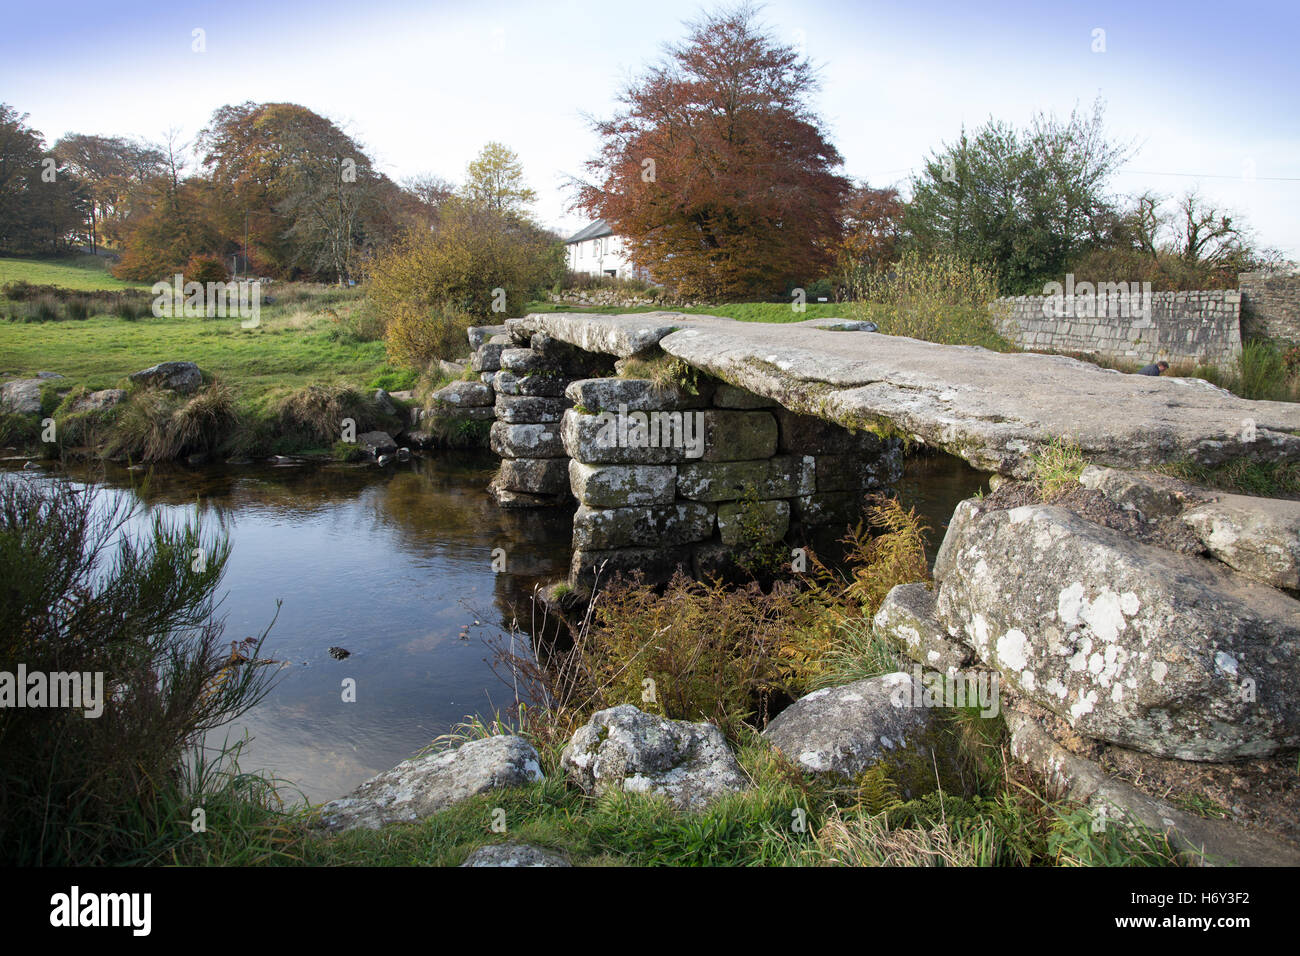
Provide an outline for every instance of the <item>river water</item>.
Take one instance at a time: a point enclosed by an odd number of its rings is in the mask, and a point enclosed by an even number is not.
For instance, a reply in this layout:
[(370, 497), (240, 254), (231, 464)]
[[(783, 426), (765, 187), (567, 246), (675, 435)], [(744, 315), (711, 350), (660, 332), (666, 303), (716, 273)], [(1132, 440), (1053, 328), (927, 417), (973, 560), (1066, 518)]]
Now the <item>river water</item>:
[[(531, 630), (533, 588), (567, 574), (571, 510), (503, 511), (484, 492), (499, 460), (488, 452), (457, 452), (387, 467), (349, 465), (166, 467), (136, 473), (113, 467), (40, 478), (98, 484), (106, 502), (125, 497), (139, 508), (131, 528), (143, 529), (156, 514), (176, 523), (198, 516), (204, 528), (228, 534), (232, 553), (219, 591), (227, 641), (262, 634), (283, 602), (262, 654), (285, 664), (272, 694), (220, 736), (252, 738), (239, 763), (244, 771), (269, 771), (312, 802), (333, 798), (415, 753), (470, 714), (489, 715), (510, 705), (514, 692), (493, 672), (491, 643), (507, 639), (515, 620), (525, 635)], [(930, 523), (932, 556), (955, 504), (979, 488), (983, 477), (954, 458), (911, 458), (899, 491)], [(356, 700), (345, 703), (342, 688), (347, 677), (355, 681)], [(351, 654), (337, 661), (327, 651), (337, 645)]]

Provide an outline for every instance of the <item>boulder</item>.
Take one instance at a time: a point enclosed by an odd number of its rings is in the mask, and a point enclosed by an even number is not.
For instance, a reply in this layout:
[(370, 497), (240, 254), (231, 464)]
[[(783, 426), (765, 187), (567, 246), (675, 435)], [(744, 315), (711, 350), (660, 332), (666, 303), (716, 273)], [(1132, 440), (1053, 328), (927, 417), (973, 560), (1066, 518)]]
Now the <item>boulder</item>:
[(380, 431), (374, 431), (365, 433), (357, 437), (357, 445), (361, 452), (372, 459), (376, 459), (382, 455), (390, 455), (395, 453), (398, 447), (393, 439), (388, 433)]
[(495, 736), (469, 741), (457, 748), (413, 758), (367, 781), (351, 793), (321, 807), (320, 826), (336, 831), (360, 828), (375, 829), (387, 824), (414, 822), (471, 797), (496, 789), (527, 785), (544, 779), (539, 759), (533, 747), (519, 736)]
[(81, 396), (74, 401), (69, 410), (73, 412), (77, 412), (108, 409), (113, 407), (125, 400), (127, 394), (124, 389), (111, 388), (88, 393)]
[(1208, 551), (1222, 562), (1262, 582), (1278, 588), (1300, 589), (1300, 501), (1272, 499), (1222, 493), (1217, 499), (1186, 510), (1181, 516), (1182, 522), (1191, 528)]
[(887, 595), (874, 617), (873, 625), (877, 632), (910, 659), (930, 669), (948, 675), (954, 674), (974, 662), (970, 647), (950, 637), (937, 612), (934, 592), (924, 582), (895, 586)]
[(129, 377), (130, 381), (138, 385), (166, 389), (185, 394), (195, 391), (202, 383), (202, 374), (196, 363), (184, 361), (170, 361), (133, 373)]
[(372, 398), (373, 403), (382, 414), (393, 416), (397, 416), (397, 408), (388, 392), (381, 388), (376, 390)]
[(504, 843), (480, 847), (470, 853), (460, 865), (464, 867), (570, 867), (571, 865), (565, 857), (558, 853), (527, 844), (511, 843)]
[(934, 708), (924, 705), (924, 690), (914, 676), (900, 671), (839, 686), (817, 690), (799, 699), (775, 717), (763, 732), (763, 737), (806, 772), (851, 780), (887, 757), (896, 763), (899, 757), (928, 766), (933, 748)]
[(632, 705), (622, 705), (595, 713), (587, 724), (576, 732), (560, 758), (570, 778), (586, 793), (600, 793), (608, 790), (663, 795), (676, 809), (699, 810), (721, 797), (744, 790), (748, 784), (720, 729), (711, 724), (671, 720), (642, 712)]
[(493, 337), (506, 334), (507, 330), (506, 325), (500, 324), (498, 325), (472, 326), (467, 329), (467, 336), (471, 349), (477, 350), (479, 348)]
[(0, 410), (15, 414), (39, 414), (41, 410), (41, 379), (13, 379), (0, 386)]
[(1084, 735), (1161, 756), (1190, 760), (1222, 761), (1264, 755), (1300, 744), (1300, 602), (1214, 562), (1149, 545), (1050, 505), (1027, 505), (1006, 511), (967, 500), (956, 509), (935, 565), (938, 613), (948, 629), (1009, 684)]
[(510, 348), (502, 351), (500, 358), (502, 369), (521, 375), (536, 373), (558, 373), (559, 369), (555, 361), (530, 348)]

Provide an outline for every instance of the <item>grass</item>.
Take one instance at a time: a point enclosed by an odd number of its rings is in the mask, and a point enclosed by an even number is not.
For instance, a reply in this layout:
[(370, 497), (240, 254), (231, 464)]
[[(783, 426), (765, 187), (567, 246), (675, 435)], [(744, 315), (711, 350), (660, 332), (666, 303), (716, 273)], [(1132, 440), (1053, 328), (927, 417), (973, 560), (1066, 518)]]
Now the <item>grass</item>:
[(68, 289), (85, 291), (108, 290), (112, 291), (131, 288), (148, 288), (149, 284), (115, 278), (108, 270), (109, 262), (103, 257), (84, 254), (64, 258), (35, 259), (0, 258), (0, 286), (10, 282), (25, 281), (34, 285), (53, 285)]
[(1044, 501), (1050, 501), (1076, 486), (1087, 461), (1080, 446), (1071, 439), (1057, 437), (1052, 439), (1031, 457), (1033, 472), (1031, 479), (1040, 498)]
[(657, 311), (670, 311), (691, 314), (720, 316), (746, 322), (787, 323), (823, 318), (850, 318), (850, 305), (846, 303), (807, 303), (804, 312), (795, 312), (788, 302), (737, 303), (695, 306), (681, 308), (654, 306), (643, 306), (628, 308), (615, 306), (593, 307), (571, 307), (535, 300), (527, 305), (526, 312), (548, 313), (553, 312), (570, 312), (596, 314), (610, 314), (643, 313)]
[(1187, 460), (1164, 465), (1154, 466), (1152, 470), (1189, 482), (1239, 494), (1263, 497), (1300, 498), (1300, 463), (1287, 461), (1271, 462), (1239, 458), (1213, 468), (1202, 466)]

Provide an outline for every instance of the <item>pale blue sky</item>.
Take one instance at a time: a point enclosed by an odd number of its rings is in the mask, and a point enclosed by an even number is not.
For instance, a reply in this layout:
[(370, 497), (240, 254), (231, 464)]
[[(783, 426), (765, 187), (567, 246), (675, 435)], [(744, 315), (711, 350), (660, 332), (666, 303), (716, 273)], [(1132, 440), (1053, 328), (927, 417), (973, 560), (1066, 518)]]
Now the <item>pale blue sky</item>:
[[(564, 177), (579, 174), (597, 145), (581, 114), (607, 115), (624, 80), (685, 33), (682, 24), (702, 9), (696, 0), (477, 2), (330, 1), (72, 2), (5, 11), (0, 39), (0, 98), (25, 112), (50, 141), (69, 131), (159, 138), (172, 125), (191, 138), (219, 105), (247, 100), (298, 102), (343, 123), (396, 180), (426, 170), (455, 180), (485, 141), (499, 139), (519, 151), (543, 220), (565, 232), (582, 226), (582, 219), (565, 211)], [(860, 2), (772, 0), (761, 15), (779, 36), (802, 45), (823, 70), (818, 106), (851, 174), (880, 185), (903, 182), (931, 149), (993, 115), (1023, 125), (1036, 109), (1061, 113), (1103, 97), (1112, 135), (1141, 147), (1114, 185), (1122, 193), (1151, 188), (1174, 195), (1197, 183), (1208, 197), (1245, 215), (1263, 241), (1300, 260), (1300, 70), (1294, 62), (1300, 4), (1172, 2)], [(192, 53), (192, 30), (205, 30), (206, 53)], [(1105, 29), (1106, 52), (1092, 53), (1094, 29)]]

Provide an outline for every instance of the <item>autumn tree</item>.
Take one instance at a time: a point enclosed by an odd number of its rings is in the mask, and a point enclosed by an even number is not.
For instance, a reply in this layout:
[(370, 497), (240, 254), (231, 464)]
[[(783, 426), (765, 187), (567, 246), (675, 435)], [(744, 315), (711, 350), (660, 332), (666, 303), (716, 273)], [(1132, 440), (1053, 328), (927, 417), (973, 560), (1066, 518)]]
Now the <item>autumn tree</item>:
[(851, 291), (859, 286), (867, 274), (878, 271), (897, 257), (897, 249), (904, 209), (898, 190), (893, 188), (873, 188), (864, 182), (855, 185), (847, 195), (842, 212), (842, 239), (838, 249), (840, 282)]
[(536, 199), (535, 191), (527, 187), (524, 181), (522, 165), (514, 151), (499, 142), (488, 142), (475, 159), (468, 164), (465, 181), (461, 191), (466, 200), (501, 214), (525, 217), (528, 213), (528, 208)]
[(843, 160), (821, 132), (822, 124), (809, 103), (818, 85), (812, 65), (793, 47), (782, 44), (757, 22), (755, 8), (746, 5), (708, 15), (688, 26), (690, 35), (621, 92), (622, 111), (592, 125), (603, 141), (599, 156), (585, 165), (595, 182), (578, 183), (577, 208), (606, 221), (626, 240), (631, 259), (683, 296), (719, 299), (771, 297), (830, 272), (840, 231), (839, 215), (850, 183), (835, 172)]
[(394, 230), (386, 206), (398, 188), (377, 172), (361, 145), (329, 119), (294, 103), (246, 103), (220, 107), (198, 139), (204, 168), (224, 194), (222, 226), (224, 234), (242, 246), (246, 232), (251, 255), (258, 270), (288, 276), (297, 274), (322, 275), (343, 283), (351, 276), (357, 254)]
[(88, 234), (92, 253), (98, 250), (101, 238), (110, 245), (120, 245), (124, 240), (128, 221), (133, 213), (140, 214), (152, 181), (167, 172), (165, 155), (156, 147), (124, 138), (81, 134), (67, 134), (56, 142), (52, 152), (85, 186), (87, 196)]

